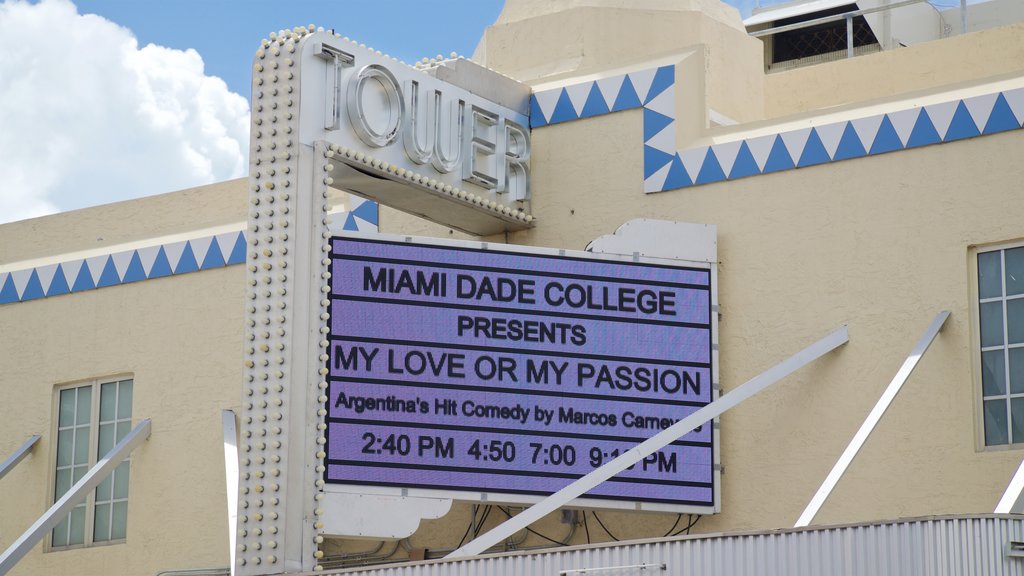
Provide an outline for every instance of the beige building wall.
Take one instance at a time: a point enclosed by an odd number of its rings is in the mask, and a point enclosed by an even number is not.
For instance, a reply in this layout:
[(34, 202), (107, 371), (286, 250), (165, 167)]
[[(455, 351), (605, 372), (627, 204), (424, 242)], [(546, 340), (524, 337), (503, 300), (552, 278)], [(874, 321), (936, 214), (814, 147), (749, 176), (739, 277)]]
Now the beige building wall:
[[(50, 552), (48, 539), (36, 547), (11, 571), (12, 576), (48, 574), (153, 574), (165, 570), (229, 565), (221, 411), (239, 406), (245, 268), (233, 266), (0, 306), (0, 413), (0, 454), (4, 459), (32, 434), (42, 434), (32, 453), (0, 482), (0, 549), (6, 549), (53, 504), (56, 392), (58, 387), (88, 379), (127, 375), (133, 377), (132, 425), (147, 417), (152, 420), (151, 437), (132, 453), (126, 542)], [(54, 257), (94, 245), (109, 246), (138, 241), (143, 246), (154, 236), (243, 220), (245, 180), (237, 180), (217, 185), (0, 226), (1, 266), (16, 265), (24, 257)]]

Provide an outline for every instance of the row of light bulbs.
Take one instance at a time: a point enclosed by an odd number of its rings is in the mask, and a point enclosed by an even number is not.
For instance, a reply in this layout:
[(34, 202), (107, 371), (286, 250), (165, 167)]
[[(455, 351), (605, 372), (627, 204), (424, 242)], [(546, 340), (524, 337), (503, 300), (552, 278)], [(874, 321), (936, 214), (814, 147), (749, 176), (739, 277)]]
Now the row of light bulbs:
[[(324, 29), (312, 25), (272, 33), (261, 43), (254, 66), (254, 137), (248, 260), (249, 294), (246, 358), (245, 419), (242, 465), (242, 508), (238, 565), (277, 564), (276, 556), (280, 500), (285, 414), (284, 397), (289, 383), (286, 375), (285, 340), (289, 315), (286, 299), (289, 287), (288, 266), (291, 240), (287, 231), (293, 222), (291, 187), (296, 158), (292, 136), (294, 120), (294, 55), (301, 39)], [(334, 145), (321, 149), (326, 177), (313, 180), (319, 207), (323, 257), (320, 261), (323, 296), (320, 303), (319, 382), (315, 471), (320, 475), (325, 471), (326, 417), (328, 358), (329, 278), (328, 186), (333, 184), (331, 159), (337, 156), (489, 211), (502, 218), (531, 223), (535, 218), (518, 208), (504, 205), (354, 150)], [(318, 478), (312, 507), (315, 544), (322, 544), (324, 481)], [(441, 55), (415, 63), (415, 68), (425, 72), (444, 60)], [(320, 549), (313, 552), (317, 561), (324, 556)], [(382, 57), (399, 60), (376, 51)], [(318, 562), (314, 569), (323, 570)]]
[(243, 399), (244, 417), (241, 470), (238, 565), (278, 564), (279, 530), (277, 523), (284, 511), (280, 491), (284, 482), (287, 406), (285, 402), (290, 382), (285, 339), (289, 334), (291, 315), (288, 305), (293, 240), (288, 230), (294, 224), (293, 183), (296, 155), (292, 134), (294, 130), (294, 56), (297, 41), (316, 29), (297, 28), (272, 34), (262, 42), (254, 68), (253, 143), (253, 166), (250, 171), (251, 182), (247, 263), (249, 291), (247, 308), (248, 326), (245, 349), (246, 386)]

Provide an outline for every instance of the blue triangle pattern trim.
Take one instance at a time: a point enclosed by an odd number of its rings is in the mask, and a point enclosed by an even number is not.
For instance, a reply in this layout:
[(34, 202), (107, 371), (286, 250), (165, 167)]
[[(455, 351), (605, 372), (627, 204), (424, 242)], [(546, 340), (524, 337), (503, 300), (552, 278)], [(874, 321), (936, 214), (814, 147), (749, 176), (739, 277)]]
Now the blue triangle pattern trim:
[(795, 167), (792, 159), (780, 135), (776, 137), (766, 162), (763, 173), (767, 173), (791, 169)]
[(60, 295), (69, 293), (70, 289), (68, 285), (65, 273), (61, 264), (58, 264), (55, 270), (54, 275), (49, 288), (46, 294), (47, 297)]
[(680, 156), (677, 153), (672, 160), (670, 169), (661, 190), (669, 190), (692, 186), (693, 183), (681, 160)]
[(91, 272), (87, 261), (83, 261), (77, 277), (72, 287), (72, 292), (75, 292), (94, 289), (96, 287), (92, 279)]
[(146, 279), (144, 268), (138, 251), (136, 249), (133, 254), (128, 266), (122, 279), (122, 283), (126, 283), (138, 281)]
[(651, 110), (643, 108), (643, 123), (644, 139), (645, 143), (674, 121), (672, 118)]
[(902, 143), (888, 115), (884, 116), (874, 140), (871, 145), (870, 154), (878, 154), (895, 151), (903, 149)]
[(100, 277), (96, 285), (97, 288), (121, 284), (121, 279), (118, 274), (115, 266), (112, 257), (108, 256)]
[(547, 122), (546, 118), (545, 118), (535, 95), (531, 95), (530, 104), (530, 124), (531, 128), (535, 128), (545, 126)]
[(760, 170), (752, 154), (746, 141), (743, 141), (741, 145), (731, 171), (729, 175), (729, 179), (736, 179), (760, 174)]
[(45, 296), (37, 270), (33, 269), (21, 297), (21, 301), (26, 301), (41, 298)]
[(615, 112), (639, 107), (642, 105), (631, 81), (628, 75), (626, 75), (614, 102), (611, 111)]
[(609, 109), (605, 100), (598, 86), (597, 82), (594, 82), (589, 93), (581, 113), (581, 118), (586, 118), (605, 114), (609, 113)]
[(841, 160), (865, 156), (866, 152), (851, 122), (847, 122), (846, 126), (840, 140), (832, 160)]
[[(239, 264), (244, 264), (246, 259), (246, 244), (245, 237), (243, 232), (239, 232), (227, 262), (228, 265)], [(161, 247), (161, 253), (163, 250)]]
[(351, 212), (354, 216), (366, 221), (374, 225), (378, 225), (378, 203), (367, 201)]
[[(162, 277), (169, 276), (173, 273), (170, 267), (170, 263), (163, 246), (161, 246), (158, 251), (157, 255), (151, 268), (148, 278), (152, 279)], [(243, 248), (243, 263), (244, 261), (244, 246)]]
[(564, 122), (578, 119), (574, 108), (565, 88), (563, 88), (551, 116), (548, 120), (549, 124)]
[(345, 222), (343, 226), (343, 230), (350, 231), (358, 231), (358, 226), (352, 213), (348, 213)]
[(15, 285), (13, 279), (13, 275), (8, 274), (5, 282), (2, 288), (0, 288), (0, 304), (4, 304), (18, 302), (19, 300)]
[(906, 148), (910, 148), (928, 145), (942, 142), (926, 109), (922, 108), (920, 112), (907, 143)]
[(695, 184), (707, 184), (726, 180), (726, 176), (712, 148), (708, 148), (704, 161), (695, 181)]
[(816, 130), (812, 128), (802, 153), (797, 163), (797, 167), (806, 167), (830, 162), (831, 160)]
[(673, 160), (674, 157), (678, 157), (678, 155), (673, 155), (645, 145), (644, 148), (644, 178), (645, 180)]
[(983, 131), (984, 134), (991, 134), (1020, 128), (1017, 120), (1003, 94), (1000, 92), (994, 104), (993, 109)]
[(673, 85), (675, 81), (675, 66), (667, 66), (659, 67), (656, 72), (644, 104), (648, 103), (663, 92), (669, 87)]
[(958, 104), (953, 116), (949, 127), (943, 141), (946, 142), (974, 137), (980, 135), (979, 131), (964, 102), (961, 100)]
[(174, 271), (174, 275), (193, 272), (199, 270), (190, 241), (186, 243), (177, 266)]
[(204, 270), (223, 267), (225, 264), (219, 244), (215, 236), (212, 239), (206, 255), (201, 265), (201, 269)]

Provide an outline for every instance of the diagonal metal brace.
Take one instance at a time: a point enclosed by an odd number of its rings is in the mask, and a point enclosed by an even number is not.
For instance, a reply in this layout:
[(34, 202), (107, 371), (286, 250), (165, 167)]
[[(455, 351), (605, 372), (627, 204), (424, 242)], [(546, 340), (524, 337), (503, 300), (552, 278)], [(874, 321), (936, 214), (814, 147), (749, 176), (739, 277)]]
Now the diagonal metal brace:
[(24, 443), (9, 457), (0, 464), (0, 480), (20, 462), (23, 458), (27, 456), (41, 436), (37, 434), (32, 436)]
[(701, 425), (756, 394), (818, 358), (844, 344), (849, 340), (847, 327), (844, 325), (824, 338), (764, 372), (624, 453), (615, 459), (580, 478), (514, 517), (451, 553), (446, 558), (455, 558), (477, 555), (580, 496)]
[(149, 437), (151, 428), (151, 419), (144, 419), (137, 425), (103, 457), (0, 556), (0, 576), (7, 574), (53, 527), (67, 516), (74, 507), (86, 499), (90, 491), (94, 489), (111, 474), (118, 465), (127, 458), (134, 449)]
[(810, 524), (873, 430), (878, 423), (937, 335), (950, 315), (950, 311), (941, 311), (935, 317), (902, 365), (842, 454), (797, 521), (795, 527), (804, 527)]

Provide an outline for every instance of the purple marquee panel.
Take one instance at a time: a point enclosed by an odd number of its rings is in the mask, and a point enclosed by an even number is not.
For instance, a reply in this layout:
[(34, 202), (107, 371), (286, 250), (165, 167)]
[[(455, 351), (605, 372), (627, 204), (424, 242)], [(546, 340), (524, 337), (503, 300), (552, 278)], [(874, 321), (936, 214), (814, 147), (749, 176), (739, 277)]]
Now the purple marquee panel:
[[(548, 254), (537, 254), (338, 237), (332, 239), (327, 455), (327, 482), (512, 494), (549, 494), (595, 469), (711, 401), (711, 291), (709, 270)], [(713, 429), (706, 424), (588, 493), (590, 497), (714, 507)]]

